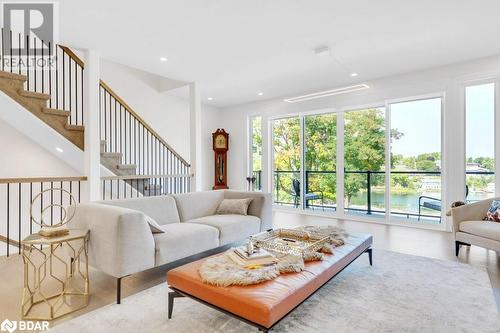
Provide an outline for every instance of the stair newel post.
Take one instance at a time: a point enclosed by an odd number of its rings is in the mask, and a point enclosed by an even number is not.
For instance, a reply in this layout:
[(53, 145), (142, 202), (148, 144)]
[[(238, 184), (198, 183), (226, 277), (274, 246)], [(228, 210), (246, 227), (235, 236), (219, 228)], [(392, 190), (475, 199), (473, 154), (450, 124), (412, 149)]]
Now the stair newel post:
[(99, 115), (100, 57), (95, 51), (89, 50), (85, 50), (85, 69), (83, 69), (85, 98), (83, 111), (85, 123), (83, 125), (85, 126), (84, 149), (84, 160), (85, 174), (88, 180), (84, 192), (84, 201), (97, 200), (101, 199), (100, 162), (100, 142)]

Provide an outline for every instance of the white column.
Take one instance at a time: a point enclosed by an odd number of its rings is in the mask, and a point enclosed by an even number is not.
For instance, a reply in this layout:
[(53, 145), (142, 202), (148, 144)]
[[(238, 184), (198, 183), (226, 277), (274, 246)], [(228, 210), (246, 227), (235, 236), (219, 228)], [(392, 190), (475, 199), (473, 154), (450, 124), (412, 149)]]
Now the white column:
[(85, 201), (101, 200), (100, 191), (100, 146), (99, 123), (99, 93), (100, 61), (99, 56), (96, 52), (89, 50), (85, 50), (84, 89), (84, 110), (85, 130), (84, 143), (85, 147), (84, 152), (84, 172), (88, 179), (85, 188), (83, 195)]
[(442, 191), (442, 209), (443, 219), (446, 229), (450, 232), (452, 224), (451, 218), (447, 217), (446, 213), (450, 208), (452, 201), (463, 201), (465, 197), (465, 104), (464, 87), (454, 83), (450, 83), (447, 88), (443, 103), (443, 113), (442, 158), (442, 170), (444, 173)]
[(344, 210), (345, 206), (344, 183), (344, 112), (337, 112), (337, 138), (336, 175), (337, 183), (336, 192), (337, 190), (336, 209), (337, 213), (340, 217), (344, 216), (345, 212)]
[(201, 113), (201, 106), (199, 90), (196, 83), (193, 82), (189, 84), (190, 96), (190, 155), (191, 173), (195, 174), (192, 181), (191, 190), (194, 191), (202, 191), (202, 183), (201, 179), (202, 175), (203, 161), (201, 157), (202, 150), (201, 134), (202, 128), (201, 124), (202, 120)]

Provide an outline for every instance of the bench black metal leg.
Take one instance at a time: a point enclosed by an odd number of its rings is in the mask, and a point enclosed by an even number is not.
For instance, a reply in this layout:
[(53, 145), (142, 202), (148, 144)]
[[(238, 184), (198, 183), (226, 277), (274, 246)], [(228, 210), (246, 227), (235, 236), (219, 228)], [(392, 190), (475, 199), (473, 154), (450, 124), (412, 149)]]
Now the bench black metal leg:
[(367, 253), (368, 253), (370, 266), (372, 266), (372, 248), (369, 248), (364, 251)]
[(121, 304), (121, 279), (123, 278), (119, 277), (121, 278), (117, 278), (117, 288), (116, 292), (117, 300), (117, 304)]
[(173, 310), (174, 302), (174, 300), (175, 298), (184, 297), (183, 295), (175, 291), (173, 291), (168, 293), (168, 319), (171, 319)]
[(456, 256), (460, 255), (459, 254), (460, 246), (463, 245), (470, 246), (470, 244), (459, 241), (455, 241), (455, 248)]

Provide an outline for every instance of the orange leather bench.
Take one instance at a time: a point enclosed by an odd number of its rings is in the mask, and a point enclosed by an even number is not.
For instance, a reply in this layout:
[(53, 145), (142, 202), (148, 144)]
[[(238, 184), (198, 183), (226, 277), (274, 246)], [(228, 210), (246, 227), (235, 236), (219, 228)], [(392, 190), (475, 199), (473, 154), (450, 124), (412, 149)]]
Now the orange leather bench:
[(209, 306), (257, 327), (261, 330), (266, 332), (270, 329), (289, 313), (362, 254), (368, 252), (371, 266), (372, 262), (372, 253), (371, 249), (372, 235), (350, 235), (344, 245), (335, 249), (333, 255), (325, 255), (324, 260), (305, 263), (305, 270), (299, 273), (284, 274), (271, 281), (249, 286), (241, 286), (219, 287), (203, 283), (197, 271), (204, 259), (187, 264), (171, 270), (167, 274), (167, 282), (173, 291), (169, 293), (169, 300), (168, 319), (172, 317), (174, 298), (187, 296)]

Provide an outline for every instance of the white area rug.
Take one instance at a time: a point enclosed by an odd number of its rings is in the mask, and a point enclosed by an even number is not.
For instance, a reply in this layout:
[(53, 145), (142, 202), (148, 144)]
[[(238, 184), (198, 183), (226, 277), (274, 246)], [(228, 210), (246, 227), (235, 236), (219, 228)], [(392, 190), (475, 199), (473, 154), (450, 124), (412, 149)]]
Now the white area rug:
[[(488, 275), (485, 270), (456, 262), (439, 260), (384, 251), (374, 251), (374, 267), (369, 267), (367, 255), (363, 255), (340, 274), (323, 287), (275, 327), (274, 332), (475, 332), (500, 332), (500, 316), (495, 303)], [(176, 299), (172, 320), (167, 320), (167, 286), (162, 284), (124, 299), (121, 305), (112, 304), (55, 326), (53, 332), (192, 332), (256, 332), (257, 329), (187, 298)]]

